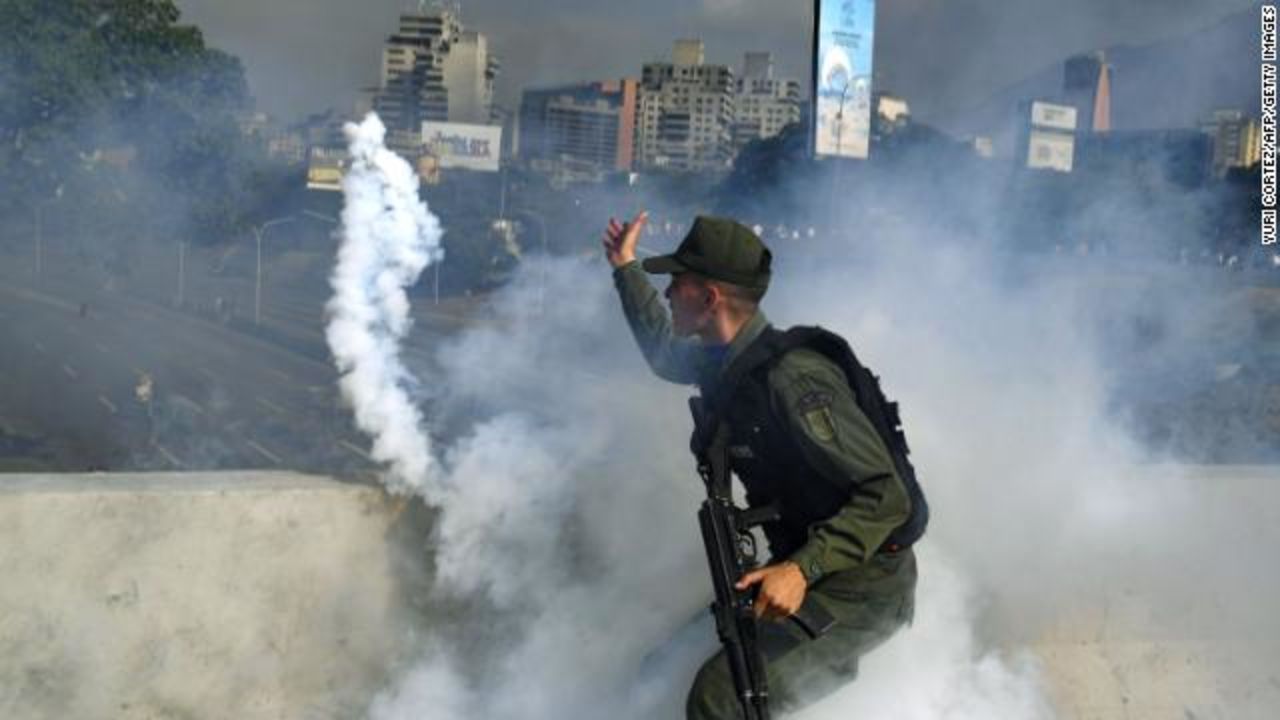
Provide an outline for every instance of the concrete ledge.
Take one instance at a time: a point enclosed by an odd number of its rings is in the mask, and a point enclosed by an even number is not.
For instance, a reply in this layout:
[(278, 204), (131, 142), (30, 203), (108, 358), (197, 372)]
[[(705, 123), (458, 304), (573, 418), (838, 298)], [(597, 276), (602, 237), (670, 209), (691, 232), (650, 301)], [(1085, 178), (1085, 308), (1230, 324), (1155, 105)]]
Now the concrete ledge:
[(391, 671), (405, 634), (388, 533), (396, 516), (394, 504), (379, 489), (290, 473), (0, 475), (0, 718), (332, 718), (358, 716)]
[[(7, 720), (89, 718), (155, 719), (160, 718), (314, 719), (362, 717), (373, 695), (396, 676), (411, 648), (417, 618), (404, 583), (423, 580), (416, 543), (406, 566), (398, 537), (422, 543), (420, 531), (408, 531), (401, 505), (377, 488), (292, 473), (221, 472), (166, 474), (0, 475), (0, 718)], [(1086, 606), (1052, 618), (1054, 625), (1008, 623), (1003, 639), (1013, 648), (1030, 648), (1039, 656), (1060, 717), (1099, 720), (1162, 720), (1169, 718), (1264, 720), (1280, 705), (1280, 636), (1275, 633), (1274, 609), (1280, 599), (1273, 557), (1280, 544), (1280, 468), (1268, 467), (1146, 468), (1134, 481), (1157, 492), (1190, 478), (1197, 495), (1189, 506), (1199, 534), (1178, 532), (1156, 545), (1137, 534), (1125, 538), (1128, 575), (1143, 570), (1173, 574), (1133, 578), (1134, 586), (1099, 583)]]
[(1140, 525), (1133, 527), (1121, 550), (1096, 561), (1113, 563), (1117, 580), (1092, 589), (1093, 604), (1062, 615), (1036, 640), (1021, 635), (1014, 643), (1029, 643), (1040, 658), (1059, 717), (1092, 720), (1272, 720), (1280, 707), (1280, 634), (1276, 631), (1275, 608), (1280, 606), (1280, 577), (1275, 572), (1275, 554), (1280, 548), (1280, 466), (1242, 465), (1161, 465), (1136, 468), (1132, 479), (1149, 497), (1150, 506), (1167, 514), (1156, 537)]

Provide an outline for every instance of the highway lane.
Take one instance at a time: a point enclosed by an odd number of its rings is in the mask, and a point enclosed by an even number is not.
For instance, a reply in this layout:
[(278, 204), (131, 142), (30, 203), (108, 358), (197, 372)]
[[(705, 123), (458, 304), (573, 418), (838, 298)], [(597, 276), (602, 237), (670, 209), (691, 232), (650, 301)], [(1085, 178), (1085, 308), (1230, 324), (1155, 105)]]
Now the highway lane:
[[(336, 373), (331, 367), (198, 317), (120, 295), (93, 295), (86, 316), (47, 287), (37, 290), (0, 283), (0, 331), (6, 339), (0, 354), (0, 414), (17, 417), (43, 435), (67, 439), (67, 462), (75, 469), (90, 467), (166, 468), (287, 467), (340, 473), (366, 470), (370, 463), (347, 447), (364, 445), (336, 400)], [(149, 397), (140, 398), (140, 386), (150, 385)]]
[[(335, 474), (369, 471), (368, 442), (352, 427), (351, 415), (337, 399), (336, 372), (329, 364), (323, 336), (325, 283), (311, 276), (290, 284), (279, 279), (264, 297), (262, 328), (252, 326), (252, 276), (233, 272), (212, 276), (198, 250), (189, 250), (184, 308), (174, 307), (163, 259), (138, 262), (127, 275), (113, 276), (52, 244), (46, 248), (45, 272), (38, 278), (20, 263), (0, 263), (0, 382), (0, 422), (7, 417), (40, 436), (58, 439), (67, 469), (252, 468), (286, 467)], [(485, 318), (484, 300), (458, 298), (435, 304), (418, 300), (412, 305), (416, 325), (405, 352), (410, 364), (429, 375), (439, 340)], [(218, 296), (236, 309), (230, 321), (214, 312)], [(137, 395), (145, 377), (152, 395), (145, 403)]]

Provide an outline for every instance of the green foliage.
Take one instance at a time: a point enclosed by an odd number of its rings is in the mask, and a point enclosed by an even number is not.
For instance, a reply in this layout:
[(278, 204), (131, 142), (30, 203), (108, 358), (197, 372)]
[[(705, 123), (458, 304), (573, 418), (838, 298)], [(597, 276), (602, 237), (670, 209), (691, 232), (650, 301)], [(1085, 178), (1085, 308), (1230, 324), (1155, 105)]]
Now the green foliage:
[[(498, 218), (502, 178), (500, 174), (463, 171), (453, 171), (445, 174), (441, 184), (424, 188), (424, 195), (429, 207), (440, 219), (446, 231), (443, 240), (445, 259), (440, 269), (441, 286), (446, 293), (485, 289), (500, 284), (517, 260), (509, 253), (501, 233), (494, 229), (493, 222)], [(424, 287), (432, 281), (425, 277), (422, 282)], [(508, 194), (508, 202), (514, 198)]]
[(788, 182), (793, 182), (797, 177), (813, 173), (807, 147), (808, 137), (806, 129), (798, 122), (785, 127), (776, 135), (748, 143), (735, 158), (732, 172), (721, 187), (721, 193), (733, 197), (739, 197), (760, 192), (771, 192)]
[(179, 12), (172, 0), (0, 0), (0, 133), (0, 181), (13, 190), (1, 200), (11, 212), (35, 203), (52, 202), (59, 187), (97, 193), (105, 171), (94, 159), (99, 148), (128, 147), (136, 149), (135, 178), (115, 178), (116, 187), (97, 198), (77, 197), (74, 206), (87, 213), (113, 200), (125, 203), (137, 217), (168, 224), (198, 241), (222, 235), (238, 226), (246, 187), (244, 178), (259, 170), (262, 153), (240, 134), (236, 117), (251, 105), (243, 70), (237, 58), (206, 47), (199, 29), (178, 24)]

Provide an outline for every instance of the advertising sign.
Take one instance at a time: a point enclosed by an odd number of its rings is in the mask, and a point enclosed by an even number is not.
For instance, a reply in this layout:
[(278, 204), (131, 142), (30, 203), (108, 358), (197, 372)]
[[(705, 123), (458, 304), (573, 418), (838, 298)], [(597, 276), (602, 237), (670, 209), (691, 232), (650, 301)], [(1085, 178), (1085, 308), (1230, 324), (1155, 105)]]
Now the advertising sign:
[(495, 172), (499, 170), (502, 127), (497, 126), (439, 122), (423, 122), (422, 127), (422, 139), (430, 154), (439, 160), (439, 168), (462, 168), (480, 171)]
[(875, 0), (816, 0), (815, 12), (814, 107), (814, 155), (865, 158), (868, 154), (872, 106), (872, 67), (875, 9)]
[(1032, 168), (1050, 169), (1061, 172), (1071, 172), (1073, 167), (1074, 136), (1056, 132), (1046, 132), (1033, 129), (1030, 133), (1027, 160), (1027, 167)]
[(341, 191), (341, 185), (347, 161), (347, 151), (342, 148), (329, 148), (316, 146), (309, 150), (306, 189), (329, 191)]
[(1034, 101), (1031, 106), (1031, 122), (1033, 126), (1074, 132), (1077, 127), (1077, 110), (1074, 106), (1059, 105), (1041, 101)]

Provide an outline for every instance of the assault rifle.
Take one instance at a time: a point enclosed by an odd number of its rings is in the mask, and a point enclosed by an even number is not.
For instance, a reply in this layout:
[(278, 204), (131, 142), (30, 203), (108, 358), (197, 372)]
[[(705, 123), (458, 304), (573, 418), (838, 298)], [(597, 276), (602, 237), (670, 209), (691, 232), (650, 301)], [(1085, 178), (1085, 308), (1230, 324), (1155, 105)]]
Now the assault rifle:
[(736, 590), (735, 585), (743, 574), (756, 565), (756, 549), (751, 527), (777, 519), (777, 509), (770, 507), (755, 511), (739, 509), (733, 505), (727, 467), (727, 429), (722, 422), (711, 428), (700, 396), (689, 399), (695, 427), (693, 444), (699, 472), (706, 486), (707, 497), (697, 512), (715, 595), (711, 610), (742, 711), (744, 720), (769, 720), (768, 694), (763, 655), (757, 643), (757, 627), (753, 610), (754, 592)]
[[(708, 494), (697, 513), (716, 598), (710, 607), (729, 668), (744, 720), (766, 720), (770, 717), (764, 656), (758, 644), (757, 625), (753, 610), (756, 592), (738, 590), (735, 586), (741, 577), (756, 566), (756, 544), (751, 528), (780, 519), (775, 506), (747, 509), (733, 506), (727, 458), (728, 429), (726, 424), (711, 418), (701, 397), (691, 397), (689, 403), (695, 427), (691, 445)], [(834, 619), (819, 607), (807, 603), (790, 619), (811, 637), (816, 638), (832, 626)]]

